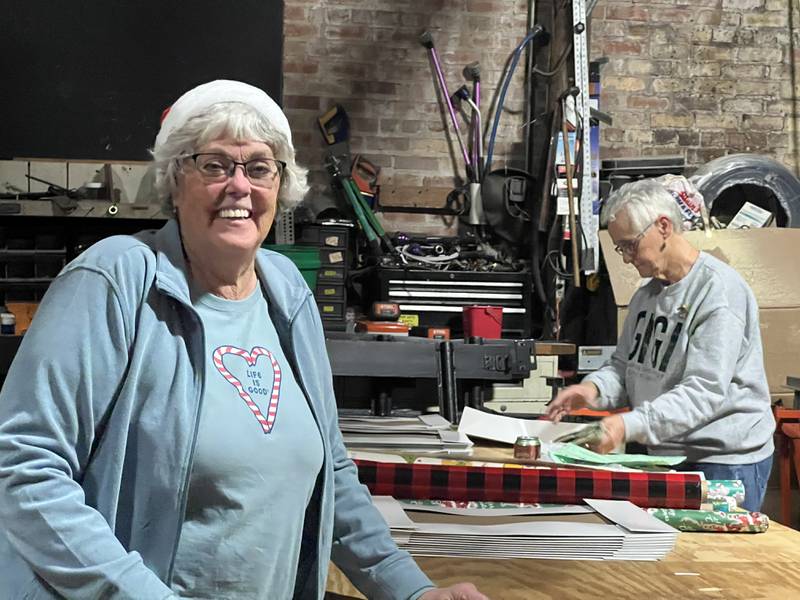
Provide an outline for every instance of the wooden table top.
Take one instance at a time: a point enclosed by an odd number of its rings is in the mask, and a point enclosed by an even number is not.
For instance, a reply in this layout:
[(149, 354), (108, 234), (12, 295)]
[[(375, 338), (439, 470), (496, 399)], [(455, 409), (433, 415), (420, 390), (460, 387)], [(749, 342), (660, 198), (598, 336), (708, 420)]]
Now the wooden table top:
[[(521, 559), (498, 560), (454, 558), (417, 558), (418, 563), (437, 585), (448, 585), (466, 580), (474, 582), (482, 592), (494, 600), (576, 600), (605, 598), (615, 600), (641, 598), (646, 600), (703, 598), (708, 599), (743, 600), (773, 599), (784, 600), (800, 597), (800, 532), (772, 522), (768, 531), (760, 534), (680, 533), (674, 550), (664, 560), (651, 562), (615, 561), (578, 561)], [(363, 598), (332, 564), (327, 589), (348, 598)]]

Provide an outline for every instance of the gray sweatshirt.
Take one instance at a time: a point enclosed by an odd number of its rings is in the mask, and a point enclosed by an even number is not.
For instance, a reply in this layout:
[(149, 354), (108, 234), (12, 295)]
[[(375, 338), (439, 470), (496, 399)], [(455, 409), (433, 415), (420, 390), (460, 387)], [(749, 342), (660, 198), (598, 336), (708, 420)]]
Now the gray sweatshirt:
[(600, 391), (599, 408), (606, 409), (630, 406), (633, 410), (623, 415), (627, 441), (636, 441), (647, 445), (651, 454), (685, 455), (690, 462), (708, 462), (730, 464), (748, 464), (760, 461), (773, 453), (774, 421), (763, 362), (757, 303), (751, 289), (734, 269), (710, 255), (702, 253), (685, 278), (669, 286), (653, 278), (633, 295), (616, 351), (604, 366), (584, 379), (595, 384)]

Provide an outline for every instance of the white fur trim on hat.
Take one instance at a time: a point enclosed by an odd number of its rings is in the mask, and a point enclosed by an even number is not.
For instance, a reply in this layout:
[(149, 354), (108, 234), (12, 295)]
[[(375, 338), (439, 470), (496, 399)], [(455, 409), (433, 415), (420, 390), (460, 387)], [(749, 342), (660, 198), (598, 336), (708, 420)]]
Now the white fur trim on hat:
[(278, 132), (284, 135), (292, 148), (291, 132), (288, 121), (282, 110), (272, 98), (260, 89), (242, 82), (229, 80), (216, 80), (198, 86), (188, 91), (175, 101), (162, 121), (160, 130), (155, 141), (155, 147), (164, 144), (172, 132), (186, 124), (189, 119), (201, 113), (209, 107), (215, 104), (225, 102), (238, 102), (246, 104), (260, 112)]

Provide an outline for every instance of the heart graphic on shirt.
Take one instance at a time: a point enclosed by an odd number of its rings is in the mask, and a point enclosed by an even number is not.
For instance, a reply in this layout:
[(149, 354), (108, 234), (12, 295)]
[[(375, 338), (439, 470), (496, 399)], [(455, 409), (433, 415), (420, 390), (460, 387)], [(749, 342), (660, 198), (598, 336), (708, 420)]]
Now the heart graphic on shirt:
[[(258, 421), (265, 434), (270, 433), (275, 421), (280, 391), (281, 379), (281, 368), (271, 352), (261, 347), (253, 347), (250, 352), (233, 346), (221, 346), (214, 351), (213, 356), (214, 365), (220, 373), (236, 390)], [(267, 356), (271, 363), (273, 374), (273, 381), (267, 413), (266, 417), (237, 377), (232, 374), (224, 365), (223, 358), (227, 353), (244, 358), (248, 367), (253, 367), (260, 356)]]

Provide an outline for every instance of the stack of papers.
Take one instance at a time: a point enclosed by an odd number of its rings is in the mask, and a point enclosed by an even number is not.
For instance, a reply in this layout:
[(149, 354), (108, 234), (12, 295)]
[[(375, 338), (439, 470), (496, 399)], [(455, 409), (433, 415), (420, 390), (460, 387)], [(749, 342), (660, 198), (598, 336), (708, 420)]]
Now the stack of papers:
[(464, 451), (469, 449), (473, 444), (465, 434), (453, 430), (451, 424), (438, 414), (429, 414), (416, 417), (400, 417), (340, 416), (339, 425), (347, 448), (380, 448), (398, 450), (431, 451)]
[(487, 509), (489, 516), (475, 515), (475, 508), (468, 513), (446, 514), (426, 511), (426, 506), (403, 504), (388, 496), (376, 496), (373, 501), (390, 528), (392, 536), (398, 546), (416, 556), (446, 556), (450, 557), (567, 559), (576, 560), (660, 560), (673, 549), (678, 531), (627, 501), (601, 500), (584, 500), (594, 513), (577, 514), (573, 507), (568, 507), (564, 514), (553, 514), (552, 509), (542, 511), (534, 508), (526, 515), (501, 513), (495, 516)]

